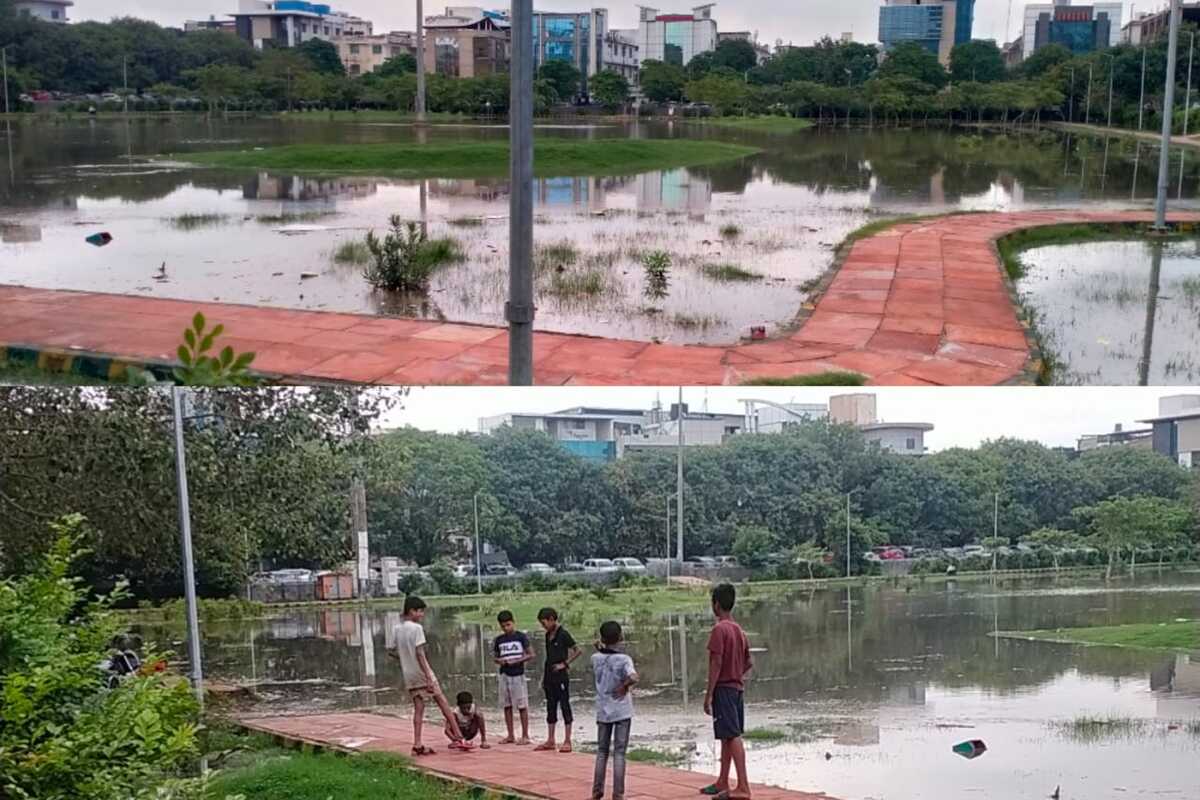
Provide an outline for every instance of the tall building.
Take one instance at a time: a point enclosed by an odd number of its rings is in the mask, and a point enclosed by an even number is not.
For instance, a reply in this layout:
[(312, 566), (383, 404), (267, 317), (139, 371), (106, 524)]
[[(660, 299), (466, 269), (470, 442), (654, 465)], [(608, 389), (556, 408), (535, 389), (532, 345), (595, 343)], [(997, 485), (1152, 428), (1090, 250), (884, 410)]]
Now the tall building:
[(656, 8), (640, 7), (639, 41), (641, 61), (654, 60), (685, 67), (696, 55), (715, 50), (718, 42), (717, 22), (712, 16), (712, 10), (715, 4), (696, 6), (691, 14), (660, 14)]
[(14, 4), (14, 11), (19, 16), (33, 17), (45, 21), (64, 24), (68, 22), (68, 8), (75, 4), (71, 0), (17, 0)]
[(636, 86), (639, 81), (640, 63), (641, 59), (638, 30), (626, 30), (610, 29), (605, 36), (604, 63), (603, 69), (615, 71), (625, 77), (631, 86)]
[(608, 30), (608, 10), (596, 8), (588, 12), (534, 12), (534, 56), (535, 70), (548, 61), (565, 61), (576, 67), (582, 76), (579, 92), (586, 96), (588, 92), (588, 79), (604, 69), (605, 41)]
[(955, 45), (971, 41), (973, 28), (975, 0), (885, 0), (885, 4), (880, 10), (879, 39), (885, 50), (906, 42), (916, 42), (935, 54), (943, 65), (949, 65), (950, 54)]
[(1119, 2), (1097, 3), (1090, 5), (1071, 5), (1070, 0), (1054, 0), (1054, 3), (1026, 5), (1024, 14), (1023, 54), (1026, 59), (1036, 51), (1050, 44), (1057, 44), (1065, 47), (1075, 53), (1085, 53), (1114, 46), (1120, 43), (1123, 4)]
[(371, 23), (358, 17), (333, 9), (329, 5), (298, 0), (239, 0), (239, 9), (233, 15), (238, 36), (258, 49), (277, 47), (294, 47), (312, 39), (317, 39), (331, 42), (347, 33), (370, 34), (372, 29)]
[(425, 67), (428, 71), (454, 77), (475, 77), (508, 72), (510, 50), (510, 21), (506, 13), (486, 10), (479, 7), (451, 6), (442, 15), (426, 16), (424, 21), (425, 35)]

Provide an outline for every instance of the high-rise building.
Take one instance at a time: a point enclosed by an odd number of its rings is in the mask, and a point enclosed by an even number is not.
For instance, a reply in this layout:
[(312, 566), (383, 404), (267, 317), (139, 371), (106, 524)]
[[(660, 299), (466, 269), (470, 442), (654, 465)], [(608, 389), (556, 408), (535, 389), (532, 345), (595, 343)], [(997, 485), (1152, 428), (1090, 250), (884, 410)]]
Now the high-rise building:
[(692, 14), (660, 14), (656, 8), (640, 7), (639, 40), (641, 61), (654, 60), (685, 67), (696, 55), (715, 50), (718, 42), (717, 22), (712, 16), (713, 4), (694, 7)]
[(348, 33), (371, 34), (371, 23), (358, 17), (333, 9), (330, 5), (299, 0), (240, 0), (238, 11), (233, 14), (237, 35), (258, 49), (273, 47), (294, 47), (312, 39), (331, 41)]
[(605, 40), (608, 29), (608, 10), (597, 8), (587, 12), (534, 12), (534, 49), (535, 69), (550, 61), (564, 61), (570, 63), (578, 69), (582, 77), (580, 93), (584, 95), (588, 93), (588, 79), (604, 69)]
[(886, 0), (880, 11), (879, 40), (886, 50), (904, 42), (916, 42), (935, 54), (943, 65), (949, 65), (950, 54), (955, 45), (971, 41), (973, 28), (975, 0)]
[(1036, 51), (1050, 44), (1057, 44), (1065, 47), (1075, 53), (1085, 53), (1114, 46), (1120, 43), (1121, 35), (1123, 4), (1119, 2), (1096, 3), (1089, 5), (1071, 5), (1070, 0), (1054, 0), (1053, 3), (1026, 5), (1024, 14), (1023, 54), (1026, 59)]

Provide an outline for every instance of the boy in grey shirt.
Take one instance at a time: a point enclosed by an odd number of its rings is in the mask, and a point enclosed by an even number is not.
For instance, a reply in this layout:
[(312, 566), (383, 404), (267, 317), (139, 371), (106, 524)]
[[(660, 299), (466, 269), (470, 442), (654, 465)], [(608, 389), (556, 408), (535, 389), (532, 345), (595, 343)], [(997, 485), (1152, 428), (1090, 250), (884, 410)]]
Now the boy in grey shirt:
[(618, 622), (610, 621), (601, 625), (599, 651), (591, 657), (596, 689), (596, 715), (598, 730), (598, 744), (592, 792), (592, 800), (603, 800), (608, 762), (611, 752), (613, 763), (613, 800), (623, 800), (625, 793), (626, 754), (629, 742), (633, 710), (632, 698), (628, 692), (639, 681), (632, 659), (622, 651), (622, 629)]

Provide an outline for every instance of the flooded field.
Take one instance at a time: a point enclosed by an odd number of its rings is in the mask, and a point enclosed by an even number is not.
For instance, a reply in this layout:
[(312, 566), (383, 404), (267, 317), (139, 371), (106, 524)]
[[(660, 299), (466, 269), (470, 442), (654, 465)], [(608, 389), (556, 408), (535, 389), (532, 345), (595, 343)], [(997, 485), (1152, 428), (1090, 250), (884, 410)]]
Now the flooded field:
[[(800, 790), (820, 790), (847, 800), (973, 797), (989, 800), (1047, 797), (1060, 785), (1063, 800), (1111, 800), (1138, 797), (1193, 799), (1200, 784), (1200, 654), (1189, 656), (991, 638), (994, 631), (1162, 621), (1200, 616), (1200, 571), (1114, 582), (1052, 579), (1006, 583), (943, 583), (781, 593), (738, 608), (755, 653), (756, 668), (747, 695), (747, 727), (758, 732), (749, 756), (754, 777)], [(392, 611), (297, 611), (275, 619), (204, 626), (206, 671), (212, 678), (257, 686), (253, 711), (268, 713), (360, 708), (405, 713), (396, 662), (384, 655), (399, 615)], [(684, 766), (713, 771), (716, 757), (709, 722), (702, 712), (709, 614), (698, 611), (659, 619), (629, 632), (629, 647), (643, 680), (637, 694), (632, 746), (676, 753)], [(426, 617), (431, 659), (447, 691), (472, 690), (494, 726), (501, 725), (488, 646), (492, 628), (458, 623), (451, 610), (441, 608)], [(578, 741), (585, 745), (595, 737), (591, 721), (591, 676), (581, 666), (575, 678)], [(971, 762), (951, 753), (952, 744), (982, 738), (990, 751)], [(541, 697), (536, 697), (531, 714), (534, 734), (543, 732)], [(176, 639), (182, 630), (146, 628), (147, 638)], [(521, 628), (534, 631), (534, 620), (517, 620)], [(592, 632), (574, 630), (581, 642)]]
[(1028, 272), (1017, 284), (1024, 303), (1034, 310), (1046, 347), (1061, 364), (1053, 376), (1057, 384), (1126, 385), (1195, 384), (1200, 378), (1200, 240), (1162, 244), (1142, 241), (1088, 243), (1039, 247), (1021, 254)]
[[(505, 180), (415, 180), (200, 170), (185, 164), (188, 151), (290, 144), (505, 138), (504, 126), (440, 125), (425, 131), (407, 124), (195, 120), (79, 121), (0, 128), (0, 282), (288, 307), (363, 312), (501, 324), (506, 293), (508, 188)], [(1154, 148), (1118, 140), (1082, 139), (1046, 132), (1008, 135), (954, 133), (941, 130), (812, 130), (786, 135), (751, 133), (679, 123), (585, 126), (547, 125), (539, 137), (716, 137), (763, 148), (759, 155), (721, 165), (598, 178), (565, 176), (537, 180), (538, 328), (646, 340), (731, 343), (759, 324), (774, 330), (790, 325), (844, 235), (877, 217), (965, 209), (999, 210), (1053, 206), (1142, 207), (1151, 201), (1155, 187)], [(361, 252), (352, 251), (368, 230), (383, 231), (391, 214), (425, 222), (431, 236), (457, 238), (467, 258), (438, 272), (427, 296), (374, 293), (362, 278)], [(1200, 184), (1200, 159), (1172, 158), (1173, 190), (1190, 206)], [(642, 259), (656, 250), (671, 256), (667, 294), (649, 292)], [(115, 238), (103, 249), (86, 245), (83, 238), (105, 230)]]

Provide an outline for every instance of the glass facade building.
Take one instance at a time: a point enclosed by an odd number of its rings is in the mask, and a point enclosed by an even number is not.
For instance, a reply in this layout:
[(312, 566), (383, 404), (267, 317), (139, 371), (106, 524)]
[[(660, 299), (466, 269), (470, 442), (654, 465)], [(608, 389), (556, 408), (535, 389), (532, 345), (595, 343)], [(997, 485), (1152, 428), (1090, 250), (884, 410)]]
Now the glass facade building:
[(655, 9), (642, 6), (638, 32), (638, 46), (641, 61), (655, 60), (685, 67), (697, 55), (714, 50), (718, 44), (717, 23), (712, 16), (712, 5), (697, 6), (690, 14), (661, 14)]
[(594, 9), (588, 12), (567, 13), (535, 12), (533, 22), (535, 69), (550, 61), (567, 61), (577, 68), (582, 76), (580, 94), (587, 96), (589, 79), (603, 69), (604, 39), (607, 33), (607, 11), (603, 9)]
[(950, 53), (955, 45), (971, 41), (973, 28), (975, 0), (885, 0), (885, 4), (880, 10), (879, 39), (885, 50), (905, 42), (916, 42), (936, 55), (943, 64), (948, 64)]

